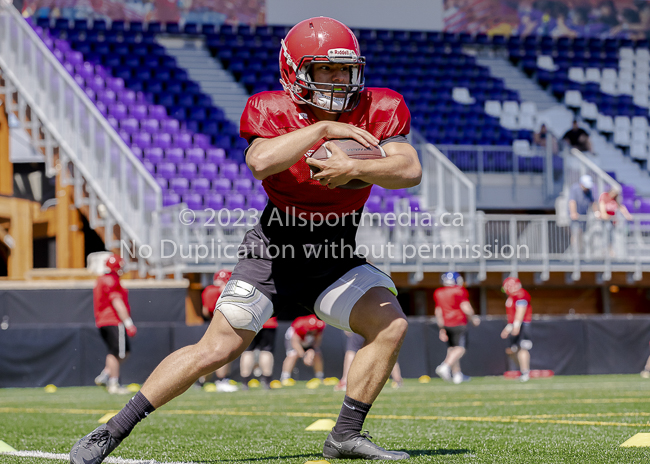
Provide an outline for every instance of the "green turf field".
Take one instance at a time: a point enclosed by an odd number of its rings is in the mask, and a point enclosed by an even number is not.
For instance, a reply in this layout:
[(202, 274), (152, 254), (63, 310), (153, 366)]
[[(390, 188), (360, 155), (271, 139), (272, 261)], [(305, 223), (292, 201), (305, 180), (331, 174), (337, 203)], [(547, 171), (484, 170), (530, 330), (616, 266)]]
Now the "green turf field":
[[(402, 389), (385, 388), (372, 409), (366, 425), (376, 443), (388, 448), (408, 451), (413, 458), (409, 462), (480, 463), (650, 463), (650, 447), (620, 448), (621, 444), (638, 433), (650, 433), (650, 382), (635, 375), (583, 376), (534, 379), (525, 384), (499, 378), (475, 378), (470, 382), (456, 387), (433, 378), (427, 385), (408, 379)], [(295, 386), (269, 391), (254, 390), (234, 393), (210, 393), (194, 388), (145, 419), (111, 456), (134, 460), (155, 460), (159, 462), (222, 463), (238, 462), (263, 463), (301, 463), (321, 459), (322, 444), (328, 432), (308, 432), (304, 429), (319, 418), (336, 418), (343, 396), (325, 385), (311, 391), (300, 382)], [(0, 389), (0, 439), (19, 451), (36, 450), (54, 454), (67, 453), (77, 439), (94, 429), (103, 415), (120, 409), (128, 397), (111, 396), (99, 387), (61, 388), (52, 394), (40, 389)], [(63, 462), (49, 459), (0, 455), (0, 463), (37, 464)]]

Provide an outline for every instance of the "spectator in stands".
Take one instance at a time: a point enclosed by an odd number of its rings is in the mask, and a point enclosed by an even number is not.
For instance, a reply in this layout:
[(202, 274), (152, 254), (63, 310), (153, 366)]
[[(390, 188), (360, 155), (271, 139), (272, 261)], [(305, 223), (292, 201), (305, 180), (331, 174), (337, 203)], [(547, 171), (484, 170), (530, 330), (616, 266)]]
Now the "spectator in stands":
[(574, 248), (575, 252), (579, 254), (579, 245), (581, 242), (582, 233), (586, 230), (586, 221), (584, 216), (588, 214), (590, 210), (596, 211), (596, 206), (593, 193), (593, 180), (591, 176), (587, 175), (580, 176), (579, 182), (573, 184), (570, 189), (568, 205), (570, 220), (571, 218), (571, 243)]
[(621, 189), (617, 186), (613, 186), (609, 192), (603, 192), (599, 198), (598, 216), (605, 224), (605, 228), (604, 230), (607, 234), (609, 246), (609, 252), (612, 257), (614, 255), (613, 238), (614, 227), (616, 224), (616, 214), (618, 210), (628, 222), (634, 219), (627, 209), (626, 206), (620, 203), (620, 197)]
[(243, 385), (243, 389), (247, 389), (255, 366), (255, 350), (259, 351), (258, 364), (262, 374), (262, 379), (261, 384), (264, 389), (269, 389), (273, 371), (274, 361), (273, 350), (274, 352), (276, 331), (278, 324), (276, 317), (272, 317), (262, 326), (262, 330), (256, 335), (251, 343), (242, 354), (240, 358), (240, 374), (242, 378)]
[(592, 148), (588, 133), (583, 129), (579, 127), (577, 120), (574, 120), (573, 123), (572, 128), (564, 134), (563, 139), (567, 142), (573, 147), (581, 151), (586, 152), (592, 152)]
[[(360, 335), (352, 332), (344, 331), (346, 338), (346, 350), (344, 358), (343, 372), (340, 380), (334, 388), (334, 391), (345, 391), (347, 384), (347, 376), (351, 365), (357, 353), (365, 345), (365, 339)], [(391, 373), (391, 376), (393, 380), (392, 387), (395, 388), (401, 388), (403, 384), (399, 363), (396, 362)]]
[(321, 380), (324, 378), (323, 369), (323, 360), (320, 348), (322, 340), (322, 334), (326, 324), (314, 315), (309, 315), (296, 318), (287, 330), (285, 334), (285, 339), (286, 357), (283, 363), (281, 377), (281, 381), (283, 385), (288, 386), (293, 385), (292, 372), (298, 359), (302, 359), (306, 366), (313, 367), (315, 377)]
[(630, 8), (625, 8), (619, 15), (618, 17), (620, 24), (609, 31), (608, 36), (635, 39), (640, 39), (645, 37), (645, 30), (640, 29), (642, 26), (640, 14), (637, 10)]
[[(215, 307), (218, 299), (222, 293), (233, 272), (223, 269), (214, 274), (213, 280), (213, 284), (206, 287), (203, 291), (201, 296), (202, 300), (202, 313), (204, 320), (209, 321), (213, 318)], [(215, 384), (218, 392), (233, 392), (238, 390), (237, 386), (230, 383), (229, 377), (231, 369), (231, 362), (219, 368), (216, 372), (216, 380)], [(203, 376), (198, 380), (199, 384), (203, 384), (206, 380), (207, 376)]]
[(597, 19), (597, 23), (598, 22), (604, 25), (609, 29), (616, 27), (619, 24), (617, 12), (615, 4), (612, 0), (606, 0), (601, 2), (596, 10), (594, 15)]
[(467, 290), (463, 286), (463, 278), (457, 272), (447, 272), (440, 277), (444, 287), (435, 290), (434, 295), (436, 320), (439, 328), (439, 339), (448, 344), (447, 354), (444, 360), (435, 370), (436, 374), (446, 381), (452, 381), (456, 384), (471, 380), (461, 372), (460, 361), (464, 355), (468, 344), (467, 333), (467, 326), (468, 318), (474, 326), (480, 325), (480, 318), (476, 316), (470, 303)]
[(509, 338), (509, 346), (506, 350), (506, 353), (519, 368), (521, 373), (520, 381), (525, 382), (529, 380), (530, 366), (530, 356), (529, 351), (533, 345), (530, 339), (530, 324), (532, 320), (532, 310), (530, 294), (522, 288), (521, 282), (517, 278), (509, 277), (503, 281), (502, 291), (507, 295), (506, 305), (507, 323), (501, 334), (502, 339)]
[(96, 385), (105, 386), (110, 394), (130, 394), (129, 390), (119, 385), (120, 366), (130, 353), (129, 337), (135, 337), (137, 330), (130, 316), (131, 312), (128, 300), (128, 291), (121, 286), (120, 280), (125, 262), (119, 255), (114, 254), (107, 259), (106, 266), (109, 272), (98, 278), (93, 291), (93, 300), (95, 321), (101, 336), (108, 349), (104, 369), (95, 379)]
[(548, 130), (546, 124), (542, 124), (539, 131), (534, 134), (533, 139), (534, 144), (541, 147), (546, 147), (547, 143), (551, 143), (552, 151), (554, 154), (558, 152), (557, 141), (553, 136)]

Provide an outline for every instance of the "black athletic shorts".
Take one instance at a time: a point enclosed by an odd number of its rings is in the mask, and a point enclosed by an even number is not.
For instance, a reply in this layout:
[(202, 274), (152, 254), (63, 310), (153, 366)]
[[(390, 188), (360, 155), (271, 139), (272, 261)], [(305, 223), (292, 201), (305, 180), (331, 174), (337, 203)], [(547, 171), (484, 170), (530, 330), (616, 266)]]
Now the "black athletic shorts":
[(254, 286), (271, 300), (274, 306), (274, 314), (280, 320), (293, 320), (297, 317), (313, 313), (315, 302), (320, 294), (339, 278), (352, 269), (366, 263), (366, 258), (353, 253), (356, 248), (356, 235), (361, 216), (361, 209), (336, 221), (331, 217), (328, 225), (325, 221), (319, 225), (289, 214), (278, 208), (269, 201), (261, 216), (259, 223), (247, 232), (238, 250), (240, 258), (233, 271), (231, 279), (244, 281)]
[(509, 335), (509, 342), (511, 350), (514, 352), (518, 351), (520, 348), (526, 350), (531, 350), (533, 345), (530, 336), (530, 323), (523, 323), (517, 336)]
[(446, 332), (448, 337), (447, 343), (449, 347), (454, 347), (459, 346), (465, 348), (469, 347), (468, 346), (467, 328), (464, 324), (459, 326), (449, 327), (445, 327)]
[(256, 335), (250, 345), (246, 349), (245, 351), (252, 351), (256, 350), (272, 352), (274, 351), (275, 342), (276, 330), (275, 328), (262, 328)]
[(118, 326), (105, 326), (99, 328), (100, 334), (106, 345), (110, 354), (111, 354), (119, 359), (125, 359), (130, 351), (130, 343), (123, 324), (119, 324)]
[(365, 342), (365, 338), (359, 334), (353, 333), (347, 337), (346, 346), (346, 351), (352, 351), (356, 352), (360, 350), (363, 346)]

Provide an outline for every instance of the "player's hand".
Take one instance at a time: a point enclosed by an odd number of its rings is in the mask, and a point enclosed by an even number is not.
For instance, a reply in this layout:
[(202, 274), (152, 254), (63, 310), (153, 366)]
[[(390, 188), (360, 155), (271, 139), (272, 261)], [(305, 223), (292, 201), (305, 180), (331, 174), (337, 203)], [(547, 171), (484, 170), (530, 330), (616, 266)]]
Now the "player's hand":
[(364, 146), (369, 147), (372, 145), (376, 146), (379, 144), (379, 140), (369, 132), (365, 130), (350, 124), (333, 121), (322, 121), (321, 123), (324, 127), (324, 138), (328, 139), (341, 139), (350, 138), (355, 140)]
[(579, 219), (579, 214), (576, 212), (572, 212), (570, 215), (571, 219), (574, 220), (574, 221)]
[(516, 326), (513, 326), (513, 328), (510, 334), (513, 336), (517, 336), (520, 332), (520, 327)]
[(130, 337), (134, 337), (137, 333), (137, 329), (135, 325), (131, 325), (131, 326), (125, 328), (126, 330), (127, 335)]
[(505, 327), (501, 333), (501, 338), (504, 339), (505, 339), (510, 335), (511, 331), (507, 326), (506, 329)]
[(439, 334), (439, 339), (443, 342), (447, 342), (448, 340), (448, 336), (445, 329), (440, 329)]
[(307, 350), (303, 358), (303, 361), (306, 366), (310, 366), (313, 364), (315, 356), (315, 351), (312, 349), (308, 349), (310, 350)]
[(326, 147), (331, 153), (331, 157), (325, 161), (317, 160), (313, 158), (307, 158), (306, 161), (309, 166), (313, 166), (321, 170), (313, 175), (313, 179), (318, 180), (320, 184), (332, 189), (345, 184), (355, 178), (354, 174), (357, 160), (352, 159), (336, 145), (332, 143), (326, 143)]
[(476, 327), (480, 325), (481, 321), (480, 317), (476, 315), (475, 315), (471, 317), (471, 321), (472, 325)]

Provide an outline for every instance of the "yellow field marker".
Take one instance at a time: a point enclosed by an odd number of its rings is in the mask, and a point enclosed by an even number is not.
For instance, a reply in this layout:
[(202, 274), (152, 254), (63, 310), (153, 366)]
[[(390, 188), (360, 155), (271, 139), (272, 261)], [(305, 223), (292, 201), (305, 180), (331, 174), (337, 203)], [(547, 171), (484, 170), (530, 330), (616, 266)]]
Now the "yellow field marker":
[(650, 433), (638, 433), (619, 446), (623, 447), (650, 447)]
[(319, 419), (310, 425), (304, 430), (309, 431), (331, 431), (337, 422), (331, 419)]
[(331, 464), (328, 461), (324, 460), (318, 460), (314, 461), (306, 461), (305, 464)]
[(111, 412), (102, 416), (98, 421), (98, 423), (102, 424), (106, 424), (109, 420), (117, 414), (117, 412)]
[(3, 441), (0, 440), (0, 453), (13, 452), (17, 451), (12, 447)]

